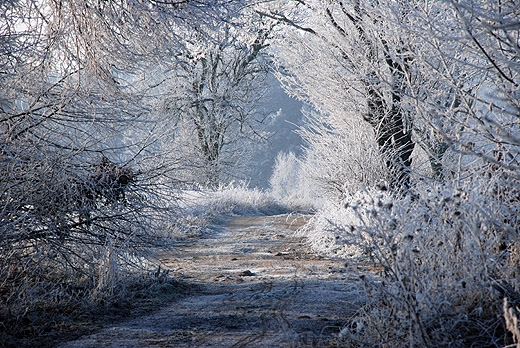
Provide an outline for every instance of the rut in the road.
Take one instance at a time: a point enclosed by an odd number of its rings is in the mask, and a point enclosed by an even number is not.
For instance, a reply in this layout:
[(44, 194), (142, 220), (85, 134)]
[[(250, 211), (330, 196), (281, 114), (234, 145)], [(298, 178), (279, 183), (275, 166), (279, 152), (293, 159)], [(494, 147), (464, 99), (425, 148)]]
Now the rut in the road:
[(111, 327), (77, 341), (67, 343), (61, 347), (300, 347), (317, 347), (336, 346), (336, 337), (342, 327), (359, 306), (361, 302), (361, 287), (356, 278), (348, 274), (341, 261), (320, 258), (311, 253), (306, 246), (302, 237), (295, 236), (294, 231), (306, 221), (305, 217), (285, 216), (271, 216), (233, 217), (225, 227), (217, 229), (200, 240), (183, 243), (172, 251), (161, 254), (160, 259), (164, 268), (170, 269), (176, 277), (198, 285), (192, 295), (176, 302), (153, 314)]

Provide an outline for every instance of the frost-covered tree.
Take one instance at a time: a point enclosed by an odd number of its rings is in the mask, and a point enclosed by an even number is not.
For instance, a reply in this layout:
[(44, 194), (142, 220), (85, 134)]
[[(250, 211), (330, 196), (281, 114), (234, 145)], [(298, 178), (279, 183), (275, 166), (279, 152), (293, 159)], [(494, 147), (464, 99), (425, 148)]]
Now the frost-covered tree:
[[(280, 78), (291, 92), (310, 103), (325, 117), (320, 133), (329, 137), (339, 129), (335, 119), (363, 120), (370, 127), (390, 176), (389, 180), (394, 189), (409, 186), (413, 149), (417, 154), (423, 152), (430, 163), (432, 175), (439, 179), (458, 170), (453, 150), (471, 152), (476, 138), (499, 119), (485, 114), (501, 114), (501, 120), (510, 125), (516, 107), (511, 90), (515, 92), (514, 75), (516, 47), (514, 43), (516, 28), (514, 4), (487, 4), (476, 1), (445, 2), (439, 1), (418, 2), (382, 1), (336, 1), (320, 2), (306, 1), (272, 7), (264, 11), (267, 15), (287, 25), (275, 54), (280, 68)], [(509, 142), (507, 132), (493, 138), (504, 146)], [(358, 127), (352, 134), (352, 139), (361, 132)], [(492, 160), (488, 149), (486, 159)], [(496, 98), (495, 92), (502, 96)]]
[[(369, 126), (387, 169), (387, 178), (395, 192), (410, 186), (411, 155), (415, 145), (412, 135), (413, 121), (406, 106), (406, 98), (410, 93), (407, 81), (412, 75), (410, 64), (412, 57), (410, 43), (405, 35), (384, 15), (385, 11), (391, 11), (390, 4), (366, 1), (347, 1), (313, 2), (297, 3), (292, 13), (285, 9), (269, 12), (270, 16), (289, 25), (280, 46), (289, 46), (276, 52), (281, 67), (288, 73), (279, 74), (290, 90), (313, 105), (331, 120), (327, 126), (333, 130), (334, 119), (348, 119), (359, 125), (360, 118)], [(361, 127), (361, 132), (368, 132)]]
[[(520, 65), (519, 66), (518, 19), (519, 10), (517, 2), (491, 2), (469, 0), (446, 3), (440, 2), (431, 7), (418, 7), (412, 14), (415, 22), (422, 24), (410, 30), (421, 45), (420, 59), (430, 80), (441, 83), (457, 93), (456, 113), (450, 113), (444, 105), (434, 103), (432, 99), (428, 99), (428, 105), (433, 111), (430, 115), (431, 124), (446, 140), (460, 151), (480, 157), (485, 161), (514, 172), (518, 170), (518, 155), (519, 137), (518, 118), (520, 114), (518, 100)], [(453, 124), (455, 131), (448, 129)]]
[[(376, 345), (436, 347), (441, 346), (506, 346), (518, 342), (518, 329), (519, 181), (518, 153), (519, 147), (519, 8), (517, 2), (493, 2), (473, 0), (447, 1), (361, 1), (324, 3), (300, 2), (298, 8), (308, 9), (302, 3), (322, 10), (300, 17), (290, 16), (288, 12), (271, 12), (272, 16), (299, 30), (282, 40), (292, 51), (278, 51), (283, 77), (293, 92), (312, 102), (328, 121), (307, 136), (321, 149), (314, 154), (333, 159), (338, 168), (346, 168), (339, 159), (349, 151), (345, 143), (332, 140), (347, 139), (348, 127), (360, 128), (355, 124), (337, 122), (340, 117), (362, 120), (372, 102), (377, 101), (363, 79), (376, 71), (377, 91), (384, 91), (385, 103), (396, 103), (410, 121), (413, 142), (421, 145), (428, 157), (435, 181), (425, 176), (415, 182), (411, 194), (398, 197), (376, 189), (364, 189), (348, 197), (331, 212), (323, 211), (317, 215), (309, 232), (323, 250), (335, 249), (344, 241), (346, 248), (354, 245), (381, 266), (383, 281), (369, 272), (361, 274), (370, 300), (355, 321), (366, 324), (361, 331), (347, 326), (340, 336), (346, 346), (372, 346)], [(348, 14), (367, 12), (362, 29), (383, 40), (376, 45), (380, 64), (376, 70), (371, 60), (370, 46), (366, 47)], [(332, 166), (324, 167), (324, 159), (314, 170), (328, 171)], [(347, 59), (355, 63), (353, 72), (345, 68)], [(393, 60), (403, 64), (391, 73)], [(335, 32), (349, 26), (348, 36)], [(361, 12), (351, 12), (358, 5)], [(333, 133), (343, 134), (332, 138)]]
[(188, 44), (176, 55), (173, 69), (168, 72), (169, 77), (157, 86), (162, 90), (161, 97), (165, 99), (164, 109), (165, 115), (176, 127), (174, 133), (177, 138), (176, 144), (182, 144), (182, 156), (199, 168), (193, 175), (200, 183), (214, 186), (238, 173), (237, 167), (247, 156), (247, 149), (255, 142), (265, 140), (262, 131), (262, 120), (266, 117), (257, 111), (256, 104), (263, 96), (269, 65), (268, 57), (266, 53), (267, 39), (271, 29), (247, 12), (242, 10), (240, 18), (230, 18), (231, 23), (222, 23), (216, 28), (206, 28), (204, 37), (200, 37), (192, 44)]
[[(158, 224), (171, 217), (171, 186), (164, 186), (164, 174), (174, 169), (155, 146), (158, 142), (151, 113), (152, 109), (140, 80), (152, 66), (168, 61), (194, 37), (202, 38), (200, 24), (223, 20), (241, 4), (216, 1), (90, 1), (14, 0), (0, 2), (0, 286), (2, 290), (2, 310), (15, 310), (22, 314), (49, 294), (57, 298), (56, 292), (72, 284), (85, 285), (86, 293), (95, 296), (114, 289), (118, 265), (137, 259), (129, 256), (144, 246), (158, 241)], [(34, 288), (46, 289), (39, 294), (31, 293)]]

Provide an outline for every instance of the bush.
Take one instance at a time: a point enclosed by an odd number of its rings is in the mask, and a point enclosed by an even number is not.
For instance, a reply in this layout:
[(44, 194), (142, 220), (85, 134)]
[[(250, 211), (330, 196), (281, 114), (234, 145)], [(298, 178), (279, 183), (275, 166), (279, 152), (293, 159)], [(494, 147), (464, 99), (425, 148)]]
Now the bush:
[(245, 183), (232, 183), (213, 190), (201, 190), (197, 191), (185, 192), (184, 200), (187, 204), (186, 209), (184, 214), (202, 218), (205, 217), (211, 219), (221, 216), (238, 215), (273, 215), (291, 212), (293, 207), (280, 203), (274, 196), (267, 192), (257, 189), (249, 189)]
[(293, 210), (306, 211), (313, 211), (320, 207), (323, 202), (319, 197), (321, 196), (320, 191), (303, 170), (300, 162), (293, 152), (286, 153), (280, 152), (277, 156), (270, 181), (270, 191), (273, 197), (281, 204), (289, 207)]
[(126, 166), (119, 166), (109, 161), (106, 157), (92, 158), (90, 164), (84, 153), (80, 155), (57, 150), (49, 147), (11, 141), (3, 144), (0, 159), (0, 317), (6, 320), (19, 320), (31, 312), (86, 301), (98, 301), (116, 295), (118, 291), (123, 290), (121, 280), (143, 261), (138, 254), (144, 248), (160, 242), (160, 238), (153, 231), (144, 216), (151, 210), (144, 188), (139, 181), (137, 172)]
[(367, 302), (354, 321), (359, 325), (351, 325), (342, 331), (341, 338), (346, 346), (370, 346), (401, 347), (405, 346), (436, 347), (499, 347), (511, 343), (502, 314), (504, 310), (504, 298), (508, 300), (505, 312), (510, 331), (514, 332), (516, 311), (520, 305), (519, 260), (518, 223), (519, 209), (517, 188), (519, 183), (504, 173), (479, 170), (465, 180), (418, 186), (414, 193), (400, 199), (391, 198), (384, 190), (371, 189), (346, 200), (342, 218), (337, 218), (341, 213), (321, 213), (315, 218), (314, 227), (323, 226), (319, 221), (327, 221), (328, 236), (327, 242), (333, 242), (335, 250), (343, 244), (360, 249), (365, 263), (368, 259), (380, 274), (361, 273), (360, 277), (365, 285)]

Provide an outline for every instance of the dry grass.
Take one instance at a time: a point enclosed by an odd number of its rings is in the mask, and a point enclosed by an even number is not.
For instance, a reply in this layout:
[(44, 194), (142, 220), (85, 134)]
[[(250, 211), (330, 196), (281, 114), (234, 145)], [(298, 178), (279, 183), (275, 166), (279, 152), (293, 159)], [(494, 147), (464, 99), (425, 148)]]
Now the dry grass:
[(98, 330), (108, 323), (113, 323), (149, 313), (159, 308), (164, 304), (183, 296), (192, 291), (192, 287), (178, 282), (164, 274), (158, 274), (159, 278), (154, 275), (147, 277), (139, 277), (120, 280), (111, 295), (97, 296), (95, 300), (89, 296), (91, 289), (84, 287), (74, 286), (61, 283), (57, 279), (51, 280), (47, 283), (40, 282), (33, 285), (44, 291), (48, 289), (53, 291), (44, 298), (35, 294), (35, 302), (27, 305), (23, 313), (11, 311), (14, 308), (4, 308), (0, 317), (0, 347), (54, 347), (60, 342), (67, 341)]

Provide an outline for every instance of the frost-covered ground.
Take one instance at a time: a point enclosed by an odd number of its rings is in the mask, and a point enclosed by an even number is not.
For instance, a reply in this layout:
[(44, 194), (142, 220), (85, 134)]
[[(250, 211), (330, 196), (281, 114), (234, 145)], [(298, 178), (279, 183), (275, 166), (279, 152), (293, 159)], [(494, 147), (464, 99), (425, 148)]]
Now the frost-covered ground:
[(309, 215), (283, 215), (271, 216), (236, 216), (206, 232), (201, 239), (181, 242), (172, 250), (163, 252), (158, 255), (163, 268), (176, 278), (193, 285), (193, 291), (189, 296), (171, 303), (153, 314), (111, 326), (78, 340), (63, 344), (61, 348), (84, 347), (208, 347), (322, 347), (335, 345), (348, 320), (363, 303), (362, 287), (358, 280), (344, 266), (342, 261), (318, 256), (311, 252), (304, 238), (296, 235), (295, 231), (307, 222)]

